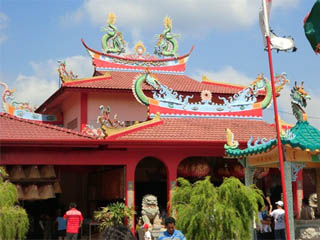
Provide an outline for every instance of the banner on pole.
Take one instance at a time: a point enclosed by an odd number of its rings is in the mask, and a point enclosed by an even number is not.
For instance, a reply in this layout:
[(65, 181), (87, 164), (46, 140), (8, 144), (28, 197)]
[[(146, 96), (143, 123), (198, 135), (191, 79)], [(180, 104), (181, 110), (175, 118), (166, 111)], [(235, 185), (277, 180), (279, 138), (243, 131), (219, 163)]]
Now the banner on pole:
[(270, 30), (269, 23), (270, 12), (272, 3), (272, 0), (262, 0), (262, 8), (259, 13), (259, 23), (261, 32), (263, 36), (263, 38), (265, 49), (267, 49), (266, 35), (270, 37), (271, 47), (271, 49), (275, 49), (278, 51), (289, 51), (291, 50), (293, 52), (297, 50), (295, 46), (294, 39), (291, 37), (279, 37), (273, 32), (275, 31)]

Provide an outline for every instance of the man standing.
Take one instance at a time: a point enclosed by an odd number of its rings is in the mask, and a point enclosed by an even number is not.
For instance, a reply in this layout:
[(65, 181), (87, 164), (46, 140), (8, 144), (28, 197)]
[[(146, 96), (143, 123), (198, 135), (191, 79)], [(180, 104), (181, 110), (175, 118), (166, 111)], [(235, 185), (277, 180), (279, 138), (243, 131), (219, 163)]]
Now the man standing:
[(158, 239), (159, 240), (186, 240), (186, 239), (183, 234), (179, 230), (175, 230), (175, 219), (172, 217), (167, 217), (165, 220), (165, 224), (167, 231), (161, 233)]
[(74, 203), (70, 203), (69, 208), (69, 210), (65, 213), (64, 217), (67, 221), (66, 234), (66, 239), (69, 239), (76, 240), (78, 236), (79, 229), (81, 226), (83, 221), (83, 217), (81, 213), (81, 212), (76, 209), (76, 204)]
[(284, 205), (282, 201), (278, 201), (275, 203), (277, 207), (278, 208), (269, 213), (274, 218), (275, 228), (274, 226), (275, 232), (275, 239), (278, 240), (286, 240), (285, 231), (285, 212), (283, 209), (283, 205)]
[(307, 198), (303, 198), (302, 201), (302, 208), (300, 214), (300, 219), (305, 220), (310, 220), (315, 218), (314, 212), (312, 208), (309, 206), (309, 202)]

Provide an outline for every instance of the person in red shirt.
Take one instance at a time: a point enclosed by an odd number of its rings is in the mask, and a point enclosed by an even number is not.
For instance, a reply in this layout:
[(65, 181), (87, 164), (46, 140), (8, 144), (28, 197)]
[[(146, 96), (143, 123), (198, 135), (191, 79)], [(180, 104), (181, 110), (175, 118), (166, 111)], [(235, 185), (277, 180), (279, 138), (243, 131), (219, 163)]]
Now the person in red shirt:
[(79, 229), (81, 226), (83, 221), (83, 217), (80, 211), (76, 209), (76, 204), (74, 203), (70, 203), (69, 206), (69, 210), (65, 213), (64, 217), (67, 221), (66, 234), (66, 239), (69, 239), (76, 240), (78, 236)]

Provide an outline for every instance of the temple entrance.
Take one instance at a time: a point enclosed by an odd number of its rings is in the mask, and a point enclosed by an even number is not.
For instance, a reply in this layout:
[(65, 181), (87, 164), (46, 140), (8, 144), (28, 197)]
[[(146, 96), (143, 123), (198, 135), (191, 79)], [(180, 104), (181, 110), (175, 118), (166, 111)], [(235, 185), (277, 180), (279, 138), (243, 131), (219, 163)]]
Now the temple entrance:
[[(5, 167), (10, 175), (9, 180), (16, 185), (19, 192), (19, 200), (22, 206), (26, 209), (30, 222), (29, 231), (27, 235), (27, 239), (43, 239), (45, 234), (50, 239), (57, 239), (58, 229), (54, 228), (56, 217), (64, 214), (69, 208), (70, 201), (77, 204), (77, 209), (81, 211), (84, 218), (79, 237), (83, 237), (83, 239), (89, 238), (89, 233), (93, 234), (98, 231), (96, 225), (90, 225), (93, 221), (93, 212), (113, 202), (125, 202), (125, 166), (121, 165), (86, 166), (78, 165), (59, 165), (55, 166), (49, 165), (14, 165)], [(46, 228), (42, 229), (45, 224)]]
[(156, 196), (158, 200), (158, 204), (160, 212), (167, 209), (167, 173), (165, 165), (159, 160), (155, 158), (151, 157), (146, 157), (140, 161), (136, 168), (135, 173), (135, 208), (137, 216), (141, 216), (141, 206), (143, 197), (147, 194), (151, 194)]

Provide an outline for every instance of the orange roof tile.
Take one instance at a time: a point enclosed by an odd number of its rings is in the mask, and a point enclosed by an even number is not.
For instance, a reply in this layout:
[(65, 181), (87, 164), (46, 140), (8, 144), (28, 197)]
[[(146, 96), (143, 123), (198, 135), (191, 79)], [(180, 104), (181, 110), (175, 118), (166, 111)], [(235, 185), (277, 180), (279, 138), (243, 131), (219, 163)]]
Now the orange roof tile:
[[(207, 84), (203, 84), (185, 75), (161, 74), (154, 74), (162, 84), (167, 86), (177, 91), (186, 92), (200, 92), (203, 90), (209, 90), (215, 93), (230, 94), (236, 93), (240, 90), (238, 86), (233, 86), (226, 84), (215, 83)], [(97, 77), (93, 77), (85, 81), (80, 80), (79, 82), (76, 81), (63, 84), (64, 87), (77, 88), (92, 88), (115, 89), (130, 90), (132, 87), (132, 83), (134, 79), (137, 75), (141, 75), (141, 73), (135, 72), (110, 72), (111, 78), (109, 76), (103, 77), (99, 76)], [(149, 90), (153, 89), (145, 84), (144, 89)], [(96, 78), (96, 81), (93, 80)]]
[(12, 115), (5, 113), (0, 113), (0, 141), (11, 140), (11, 141), (16, 140), (22, 141), (25, 140), (82, 140), (88, 140), (93, 139), (86, 135), (76, 131), (64, 128), (49, 124), (45, 124), (40, 122), (37, 122), (16, 117)]
[(241, 142), (247, 142), (252, 135), (255, 138), (260, 137), (271, 138), (275, 138), (276, 136), (275, 128), (263, 120), (243, 119), (219, 119), (221, 118), (213, 119), (200, 118), (186, 119), (163, 119), (163, 124), (147, 128), (118, 137), (117, 140), (145, 140), (168, 141), (198, 141), (221, 142), (226, 141), (226, 128), (230, 128), (234, 135), (235, 140)]

